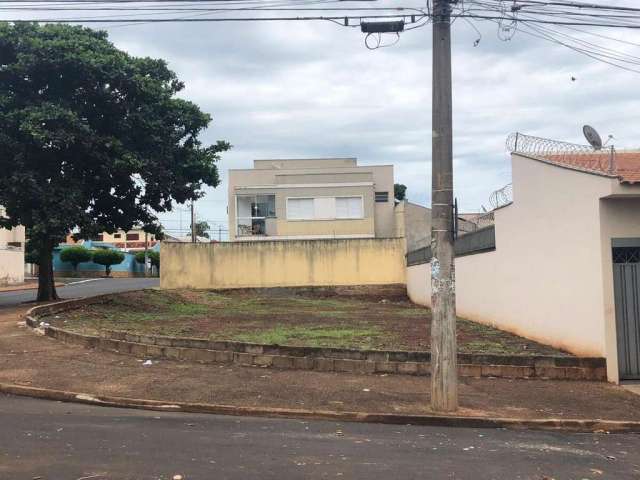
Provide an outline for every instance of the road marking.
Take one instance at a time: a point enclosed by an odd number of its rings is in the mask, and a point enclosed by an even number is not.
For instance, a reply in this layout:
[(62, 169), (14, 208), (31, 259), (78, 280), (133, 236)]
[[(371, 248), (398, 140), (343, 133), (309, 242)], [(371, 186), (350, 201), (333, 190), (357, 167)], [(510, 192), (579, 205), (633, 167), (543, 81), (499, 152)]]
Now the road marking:
[(96, 281), (101, 280), (105, 280), (102, 278), (91, 278), (93, 279), (89, 279), (77, 281), (65, 284), (64, 286), (76, 285), (79, 284)]

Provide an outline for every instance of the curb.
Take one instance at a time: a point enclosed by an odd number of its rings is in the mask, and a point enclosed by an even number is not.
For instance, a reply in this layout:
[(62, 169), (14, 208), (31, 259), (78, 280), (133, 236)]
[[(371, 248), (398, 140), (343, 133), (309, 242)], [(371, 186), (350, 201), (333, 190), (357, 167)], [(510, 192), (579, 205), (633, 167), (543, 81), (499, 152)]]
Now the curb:
[(259, 407), (244, 407), (229, 405), (177, 402), (170, 402), (111, 396), (97, 396), (81, 393), (0, 383), (0, 393), (48, 400), (108, 407), (138, 409), (169, 412), (215, 414), (219, 415), (322, 420), (345, 422), (424, 426), (471, 428), (500, 428), (561, 431), (580, 433), (640, 433), (640, 422), (632, 421), (617, 421), (594, 419), (537, 419), (420, 415), (410, 415), (379, 413), (347, 412)]
[[(3, 287), (0, 288), (0, 293), (17, 292), (22, 291), (26, 291), (37, 290), (38, 288), (37, 282), (35, 285), (31, 286), (23, 286), (7, 287), (6, 289)], [(61, 288), (67, 285), (66, 283), (62, 283), (60, 282), (55, 284), (56, 289), (57, 288)]]

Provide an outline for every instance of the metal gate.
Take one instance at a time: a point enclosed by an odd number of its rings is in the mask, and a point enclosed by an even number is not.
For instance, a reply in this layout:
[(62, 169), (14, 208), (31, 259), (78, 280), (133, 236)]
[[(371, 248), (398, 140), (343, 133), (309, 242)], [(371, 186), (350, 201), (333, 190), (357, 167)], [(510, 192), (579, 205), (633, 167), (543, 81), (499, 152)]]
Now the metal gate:
[(623, 239), (613, 240), (613, 266), (617, 340), (619, 374), (622, 380), (640, 379), (640, 240)]

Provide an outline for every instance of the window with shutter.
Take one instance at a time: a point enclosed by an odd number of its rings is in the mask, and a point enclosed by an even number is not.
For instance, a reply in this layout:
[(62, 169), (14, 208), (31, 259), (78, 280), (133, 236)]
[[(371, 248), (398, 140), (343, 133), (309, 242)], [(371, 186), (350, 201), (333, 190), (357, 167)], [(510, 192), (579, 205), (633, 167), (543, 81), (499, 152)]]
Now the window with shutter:
[(336, 197), (336, 218), (340, 219), (359, 218), (363, 218), (363, 212), (362, 197)]
[(287, 201), (287, 218), (291, 220), (311, 220), (315, 218), (314, 203), (314, 198), (289, 198)]

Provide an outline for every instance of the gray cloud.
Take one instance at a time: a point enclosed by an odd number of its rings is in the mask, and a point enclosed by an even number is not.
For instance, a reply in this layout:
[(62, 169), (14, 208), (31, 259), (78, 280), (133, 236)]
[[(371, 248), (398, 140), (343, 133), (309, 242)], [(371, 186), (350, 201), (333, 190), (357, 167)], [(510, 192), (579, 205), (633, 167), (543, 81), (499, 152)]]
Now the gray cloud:
[[(361, 163), (394, 163), (397, 181), (408, 185), (409, 199), (427, 204), (430, 184), (431, 86), (431, 26), (404, 33), (396, 47), (371, 51), (364, 48), (363, 35), (356, 29), (346, 29), (330, 23), (286, 23), (153, 24), (107, 29), (114, 44), (133, 55), (162, 57), (187, 85), (183, 95), (213, 115), (214, 121), (204, 136), (205, 141), (228, 140), (235, 146), (220, 162), (222, 184), (197, 203), (199, 217), (223, 224), (226, 217), (226, 169), (249, 167), (253, 158), (357, 155)], [(503, 144), (509, 132), (516, 131), (581, 143), (581, 125), (591, 123), (604, 135), (613, 133), (619, 146), (638, 147), (637, 128), (640, 123), (640, 98), (637, 93), (638, 75), (610, 67), (556, 45), (519, 33), (508, 43), (497, 39), (497, 26), (490, 22), (475, 22), (483, 37), (478, 47), (472, 45), (479, 35), (468, 23), (458, 18), (453, 27), (455, 189), (464, 210), (475, 210), (488, 203), (489, 193), (510, 181), (510, 164)], [(634, 53), (639, 48), (592, 37), (584, 37), (590, 41)], [(628, 41), (640, 42), (640, 32), (611, 33)], [(179, 213), (164, 216), (170, 229), (179, 227)], [(618, 0), (615, 4), (632, 5), (636, 2)], [(183, 214), (183, 228), (190, 223)]]

